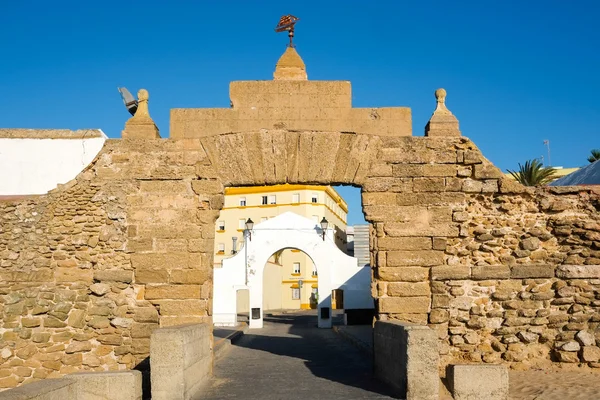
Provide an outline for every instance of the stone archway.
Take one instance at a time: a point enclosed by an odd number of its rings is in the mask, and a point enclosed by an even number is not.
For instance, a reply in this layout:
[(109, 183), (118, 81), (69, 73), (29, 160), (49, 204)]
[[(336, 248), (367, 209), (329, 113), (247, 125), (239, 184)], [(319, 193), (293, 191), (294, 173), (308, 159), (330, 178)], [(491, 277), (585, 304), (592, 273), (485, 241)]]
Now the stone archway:
[(247, 240), (243, 249), (231, 258), (223, 260), (223, 267), (215, 270), (214, 279), (213, 320), (216, 325), (230, 325), (235, 323), (235, 291), (241, 288), (248, 288), (250, 292), (250, 328), (263, 328), (263, 279), (264, 267), (271, 255), (277, 251), (286, 248), (298, 249), (309, 256), (318, 270), (318, 286), (321, 293), (318, 303), (318, 326), (323, 329), (332, 327), (331, 308), (331, 290), (348, 287), (347, 301), (356, 308), (372, 308), (372, 299), (370, 295), (370, 268), (358, 267), (356, 259), (345, 254), (334, 244), (331, 230), (327, 231), (325, 239), (321, 236), (322, 231), (313, 221), (291, 212), (287, 212), (255, 226), (251, 233), (251, 240)]

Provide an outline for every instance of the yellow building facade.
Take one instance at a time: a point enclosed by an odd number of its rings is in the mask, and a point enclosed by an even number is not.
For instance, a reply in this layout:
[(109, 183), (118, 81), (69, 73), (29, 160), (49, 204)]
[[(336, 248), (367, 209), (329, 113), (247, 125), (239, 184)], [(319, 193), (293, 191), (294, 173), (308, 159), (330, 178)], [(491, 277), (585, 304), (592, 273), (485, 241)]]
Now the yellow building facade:
[[(232, 256), (238, 252), (243, 251), (246, 223), (250, 218), (255, 225), (286, 212), (292, 212), (313, 220), (318, 227), (324, 217), (328, 222), (328, 229), (333, 229), (336, 244), (342, 251), (346, 251), (346, 225), (348, 209), (347, 204), (339, 194), (330, 186), (301, 185), (287, 185), (229, 188), (225, 189), (224, 205), (216, 224), (214, 268), (221, 268), (222, 260)], [(304, 253), (295, 249), (282, 249), (271, 257), (265, 268), (263, 306), (265, 310), (288, 309), (307, 309), (315, 307), (318, 295), (318, 273), (311, 259)]]

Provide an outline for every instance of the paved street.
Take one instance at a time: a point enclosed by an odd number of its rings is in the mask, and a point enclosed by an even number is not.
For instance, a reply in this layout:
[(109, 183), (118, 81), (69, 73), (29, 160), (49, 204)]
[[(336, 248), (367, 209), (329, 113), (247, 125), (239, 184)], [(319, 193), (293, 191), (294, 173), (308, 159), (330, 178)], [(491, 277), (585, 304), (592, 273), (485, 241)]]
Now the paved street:
[(260, 330), (249, 330), (228, 352), (215, 366), (214, 377), (207, 386), (203, 395), (199, 399), (334, 399), (391, 399), (387, 388), (372, 378), (370, 359), (330, 329), (316, 329), (316, 314), (303, 312), (296, 314), (283, 314), (265, 318), (265, 327)]

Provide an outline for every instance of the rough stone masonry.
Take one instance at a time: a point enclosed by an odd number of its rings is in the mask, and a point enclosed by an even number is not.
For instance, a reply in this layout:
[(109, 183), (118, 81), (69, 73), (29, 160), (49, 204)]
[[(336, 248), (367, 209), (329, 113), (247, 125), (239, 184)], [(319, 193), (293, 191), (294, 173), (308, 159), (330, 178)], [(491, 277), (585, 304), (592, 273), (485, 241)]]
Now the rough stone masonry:
[[(155, 328), (193, 322), (210, 322), (214, 225), (222, 206), (224, 187), (292, 183), (361, 186), (364, 213), (371, 226), (372, 286), (377, 318), (429, 324), (439, 335), (443, 364), (464, 360), (488, 363), (506, 363), (517, 369), (559, 363), (600, 367), (600, 195), (589, 188), (529, 189), (505, 178), (458, 129), (458, 121), (446, 108), (438, 92), (438, 106), (423, 138), (410, 136), (410, 109), (354, 111), (343, 105), (331, 111), (336, 118), (328, 125), (328, 113), (305, 119), (300, 116), (320, 110), (309, 102), (333, 96), (343, 103), (335, 84), (319, 87), (310, 81), (266, 81), (247, 86), (249, 106), (230, 110), (235, 114), (225, 123), (221, 112), (195, 112), (177, 111), (171, 129), (177, 133), (175, 139), (161, 139), (147, 111), (129, 121), (123, 139), (107, 141), (101, 153), (76, 179), (43, 196), (0, 202), (0, 389), (83, 370), (117, 370), (134, 368), (148, 358), (150, 335)], [(253, 120), (254, 128), (246, 128), (243, 121), (253, 101), (268, 106), (268, 117)], [(347, 124), (352, 114), (352, 132), (326, 128)], [(294, 103), (294, 90), (300, 91), (308, 103)], [(381, 115), (404, 115), (397, 124)], [(385, 126), (382, 135), (377, 134), (377, 126)], [(276, 98), (288, 105), (279, 107)]]

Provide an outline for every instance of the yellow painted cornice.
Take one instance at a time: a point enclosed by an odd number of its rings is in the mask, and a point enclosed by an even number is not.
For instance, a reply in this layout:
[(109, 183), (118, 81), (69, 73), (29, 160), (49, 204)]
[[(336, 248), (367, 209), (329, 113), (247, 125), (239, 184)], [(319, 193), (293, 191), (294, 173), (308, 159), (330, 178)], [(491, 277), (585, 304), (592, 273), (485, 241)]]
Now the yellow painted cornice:
[(348, 208), (347, 204), (341, 196), (330, 186), (311, 185), (289, 184), (281, 184), (283, 185), (262, 186), (240, 187), (233, 187), (225, 188), (225, 195), (233, 195), (254, 194), (274, 192), (283, 192), (305, 190), (317, 191), (324, 192), (330, 196), (347, 214)]

